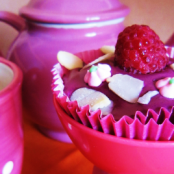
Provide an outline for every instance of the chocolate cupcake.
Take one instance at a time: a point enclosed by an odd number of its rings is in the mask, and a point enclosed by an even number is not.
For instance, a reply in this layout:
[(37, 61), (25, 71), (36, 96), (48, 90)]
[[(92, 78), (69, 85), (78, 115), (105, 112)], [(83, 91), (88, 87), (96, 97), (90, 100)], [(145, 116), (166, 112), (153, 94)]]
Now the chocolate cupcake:
[(95, 130), (120, 137), (124, 137), (132, 139), (149, 140), (173, 140), (174, 122), (173, 118), (174, 94), (174, 75), (172, 53), (172, 48), (166, 47), (159, 38), (156, 33), (147, 26), (143, 25), (132, 25), (119, 34), (116, 46), (105, 46), (97, 50), (86, 51), (75, 55), (62, 51), (59, 52), (57, 56), (59, 62), (52, 69), (53, 76), (52, 90), (57, 101), (65, 111), (68, 114), (77, 121)]

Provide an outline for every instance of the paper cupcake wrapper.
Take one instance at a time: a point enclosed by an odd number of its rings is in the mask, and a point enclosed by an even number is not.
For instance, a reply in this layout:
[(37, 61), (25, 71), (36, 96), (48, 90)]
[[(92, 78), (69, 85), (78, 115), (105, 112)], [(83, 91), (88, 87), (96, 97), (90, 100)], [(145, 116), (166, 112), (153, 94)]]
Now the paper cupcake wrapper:
[(173, 58), (174, 58), (174, 47), (166, 46), (165, 45), (166, 51), (166, 53), (168, 57)]
[[(88, 105), (83, 107), (79, 107), (77, 101), (70, 101), (69, 99), (63, 91), (64, 87), (62, 79), (62, 76), (67, 73), (68, 70), (63, 67), (59, 63), (54, 66), (52, 70), (53, 78), (52, 89), (54, 97), (55, 96), (58, 103), (63, 108), (65, 112), (75, 120), (83, 125), (98, 131), (117, 136), (118, 137), (123, 137), (131, 139), (146, 140), (161, 141), (165, 141), (174, 140), (174, 107), (169, 111), (165, 108), (162, 107), (157, 114), (153, 109), (149, 109), (145, 115), (139, 111), (136, 112), (134, 118), (132, 118), (126, 115), (122, 116), (118, 121), (114, 120), (113, 114), (110, 114), (101, 118), (101, 111), (97, 110), (93, 112), (91, 112)], [(102, 55), (101, 50), (91, 50), (93, 51), (88, 51), (81, 53), (75, 54), (83, 60), (86, 64), (92, 61)], [(169, 53), (169, 48), (168, 51)]]

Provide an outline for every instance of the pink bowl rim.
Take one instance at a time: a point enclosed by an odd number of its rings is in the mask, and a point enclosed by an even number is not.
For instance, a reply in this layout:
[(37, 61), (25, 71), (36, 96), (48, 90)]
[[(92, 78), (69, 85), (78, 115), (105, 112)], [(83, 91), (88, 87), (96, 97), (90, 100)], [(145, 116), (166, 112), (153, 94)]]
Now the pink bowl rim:
[(9, 61), (2, 57), (0, 57), (0, 63), (2, 63), (6, 65), (10, 68), (11, 68), (14, 74), (13, 80), (12, 80), (10, 84), (0, 91), (0, 97), (2, 97), (6, 95), (10, 92), (17, 87), (22, 84), (23, 75), (21, 70), (17, 67), (17, 65), (12, 62)]
[(117, 143), (126, 145), (131, 146), (144, 147), (149, 148), (147, 147), (164, 148), (173, 148), (174, 146), (174, 141), (152, 141), (144, 140), (130, 139), (121, 137), (117, 137), (113, 135), (107, 134), (94, 130), (91, 128), (85, 126), (76, 121), (72, 118), (66, 113), (65, 112), (56, 101), (56, 97), (54, 96), (53, 95), (53, 100), (55, 108), (61, 112), (65, 113), (63, 117), (58, 115), (58, 117), (62, 117), (62, 118), (70, 123), (74, 126), (80, 129), (82, 129), (89, 134), (93, 134), (95, 137), (99, 137), (100, 139), (104, 139), (110, 141), (114, 142), (112, 143)]

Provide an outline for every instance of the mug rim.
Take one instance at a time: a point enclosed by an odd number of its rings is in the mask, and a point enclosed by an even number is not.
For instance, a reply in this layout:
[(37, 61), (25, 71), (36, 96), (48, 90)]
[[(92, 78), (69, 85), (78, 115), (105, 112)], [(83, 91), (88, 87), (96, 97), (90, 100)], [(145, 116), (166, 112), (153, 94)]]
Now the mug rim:
[(9, 92), (17, 87), (22, 84), (23, 76), (22, 72), (17, 65), (10, 61), (2, 57), (0, 57), (0, 63), (2, 63), (9, 67), (13, 72), (13, 78), (12, 80), (6, 87), (1, 90), (0, 91), (0, 97), (2, 97), (9, 93)]

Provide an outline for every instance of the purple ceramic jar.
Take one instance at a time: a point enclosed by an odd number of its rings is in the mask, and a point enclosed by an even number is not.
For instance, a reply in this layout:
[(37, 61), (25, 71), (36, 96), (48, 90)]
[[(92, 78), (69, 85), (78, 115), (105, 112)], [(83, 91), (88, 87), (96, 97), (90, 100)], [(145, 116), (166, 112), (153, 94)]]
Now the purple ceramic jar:
[(65, 142), (71, 142), (62, 125), (57, 116), (52, 100), (51, 84), (52, 78), (51, 70), (53, 65), (57, 63), (57, 52), (60, 50), (68, 51), (72, 53), (93, 49), (97, 49), (104, 45), (115, 45), (117, 37), (120, 31), (122, 31), (124, 27), (123, 23), (125, 16), (129, 13), (129, 9), (116, 0), (98, 0), (94, 1), (78, 0), (72, 2), (68, 0), (57, 1), (53, 0), (31, 0), (27, 6), (23, 7), (20, 11), (20, 16), (3, 12), (0, 13), (0, 20), (2, 20), (14, 27), (19, 31), (19, 35), (12, 44), (6, 57), (16, 63), (22, 70), (24, 74), (23, 93), (23, 100), (25, 105), (30, 112), (30, 119), (36, 124), (40, 131), (51, 138)]

